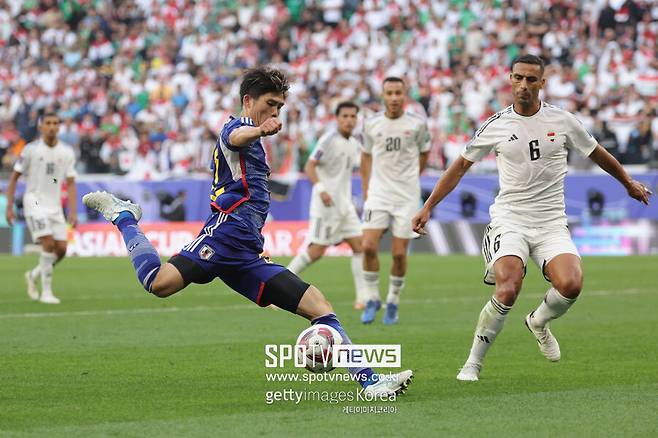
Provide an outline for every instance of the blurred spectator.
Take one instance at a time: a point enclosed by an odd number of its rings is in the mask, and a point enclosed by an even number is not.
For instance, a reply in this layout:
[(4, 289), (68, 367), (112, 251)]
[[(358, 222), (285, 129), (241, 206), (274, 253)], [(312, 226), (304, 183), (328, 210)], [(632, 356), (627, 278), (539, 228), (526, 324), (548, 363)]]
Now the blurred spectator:
[(647, 117), (631, 132), (628, 147), (622, 158), (622, 164), (642, 164), (647, 163), (653, 159), (652, 137), (651, 128), (651, 122)]

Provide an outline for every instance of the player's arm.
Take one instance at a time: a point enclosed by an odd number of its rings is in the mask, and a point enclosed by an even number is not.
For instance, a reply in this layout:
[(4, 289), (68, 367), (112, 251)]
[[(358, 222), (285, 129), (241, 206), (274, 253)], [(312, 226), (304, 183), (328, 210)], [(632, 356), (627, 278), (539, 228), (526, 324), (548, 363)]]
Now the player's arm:
[(69, 222), (73, 228), (77, 225), (77, 189), (75, 179), (74, 177), (67, 177), (68, 199), (68, 216)]
[(316, 169), (319, 163), (318, 161), (311, 158), (309, 158), (304, 168), (305, 173), (308, 177), (311, 182), (317, 189), (320, 194), (321, 199), (324, 205), (328, 207), (333, 205), (333, 201), (329, 193), (327, 192), (325, 187), (318, 177)]
[(441, 177), (434, 187), (430, 196), (426, 201), (420, 211), (416, 214), (412, 220), (412, 226), (415, 232), (421, 234), (425, 234), (424, 227), (429, 220), (432, 209), (448, 195), (458, 184), (461, 179), (473, 163), (460, 155)]
[(273, 135), (279, 132), (282, 127), (282, 122), (277, 118), (273, 117), (266, 120), (259, 126), (242, 126), (232, 130), (229, 135), (229, 144), (233, 147), (242, 147), (250, 145), (261, 137)]
[(366, 201), (371, 173), (372, 165), (372, 155), (363, 151), (361, 154), (361, 162), (360, 169), (362, 190), (362, 194), (364, 202)]
[(419, 174), (422, 174), (425, 169), (426, 169), (429, 156), (429, 151), (425, 152), (421, 152), (419, 155)]
[(626, 189), (630, 197), (635, 199), (648, 205), (649, 199), (651, 192), (646, 186), (630, 177), (622, 166), (605, 148), (598, 144), (589, 157), (593, 161), (602, 169), (619, 181)]
[(14, 217), (14, 199), (17, 182), (21, 175), (22, 174), (14, 169), (9, 179), (6, 196), (7, 198), (6, 219), (9, 225), (13, 225)]

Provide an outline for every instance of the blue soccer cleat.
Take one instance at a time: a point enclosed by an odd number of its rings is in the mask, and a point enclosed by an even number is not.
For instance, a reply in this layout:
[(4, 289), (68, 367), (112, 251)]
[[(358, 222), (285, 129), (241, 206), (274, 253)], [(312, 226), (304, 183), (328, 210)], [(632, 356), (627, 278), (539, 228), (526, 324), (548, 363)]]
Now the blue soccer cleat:
[(396, 324), (398, 321), (398, 305), (397, 305), (393, 303), (387, 303), (386, 309), (383, 321), (383, 324), (388, 325)]
[(365, 324), (371, 324), (375, 319), (376, 313), (381, 307), (381, 302), (378, 300), (369, 300), (366, 305), (365, 309), (362, 314), (361, 318), (361, 322)]

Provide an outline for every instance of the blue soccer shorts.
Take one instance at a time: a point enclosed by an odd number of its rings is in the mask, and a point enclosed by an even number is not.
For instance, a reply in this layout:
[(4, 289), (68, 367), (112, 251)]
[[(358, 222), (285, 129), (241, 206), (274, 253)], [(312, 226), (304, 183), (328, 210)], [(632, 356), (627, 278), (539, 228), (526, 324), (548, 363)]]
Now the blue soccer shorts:
[(283, 266), (272, 262), (266, 257), (262, 256), (258, 236), (249, 237), (251, 230), (242, 220), (220, 212), (211, 214), (198, 236), (169, 261), (179, 270), (186, 284), (193, 283), (205, 284), (218, 277), (229, 287), (260, 306), (274, 304), (294, 313), (303, 294), (307, 290), (309, 285), (290, 272)]

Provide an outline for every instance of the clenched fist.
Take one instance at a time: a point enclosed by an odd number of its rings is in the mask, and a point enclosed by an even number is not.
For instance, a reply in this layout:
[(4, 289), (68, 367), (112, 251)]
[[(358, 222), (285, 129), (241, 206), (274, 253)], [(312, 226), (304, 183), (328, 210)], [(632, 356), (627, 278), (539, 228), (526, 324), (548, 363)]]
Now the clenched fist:
[(268, 136), (273, 135), (277, 133), (281, 130), (282, 126), (282, 122), (277, 118), (272, 117), (266, 120), (259, 126), (260, 130), (260, 136)]

